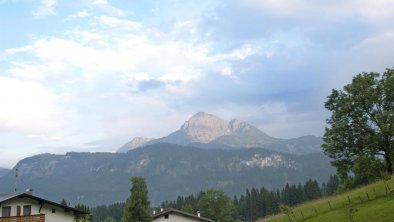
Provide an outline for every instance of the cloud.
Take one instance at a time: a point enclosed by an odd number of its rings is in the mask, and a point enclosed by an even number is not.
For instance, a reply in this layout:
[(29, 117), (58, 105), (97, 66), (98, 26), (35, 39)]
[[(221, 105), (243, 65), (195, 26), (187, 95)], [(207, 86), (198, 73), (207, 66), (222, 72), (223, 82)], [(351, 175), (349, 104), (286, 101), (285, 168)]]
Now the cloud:
[(165, 83), (162, 82), (157, 80), (144, 80), (139, 82), (139, 89), (140, 91), (144, 91), (152, 89), (157, 89), (162, 87), (165, 86)]
[(121, 28), (132, 29), (137, 29), (141, 27), (141, 23), (124, 19), (119, 19), (114, 17), (106, 16), (100, 16), (100, 20), (102, 24), (110, 26), (116, 28)]
[(243, 1), (246, 6), (253, 7), (266, 12), (273, 16), (280, 18), (303, 20), (308, 19), (314, 19), (315, 21), (310, 22), (316, 22), (316, 20), (328, 20), (339, 21), (343, 19), (356, 16), (360, 16), (368, 19), (369, 20), (380, 20), (383, 18), (392, 17), (392, 15), (394, 4), (392, 1), (388, 0), (377, 1), (371, 0), (329, 1), (318, 1), (296, 0), (245, 0)]
[[(26, 81), (30, 80), (39, 81), (44, 85), (54, 86), (63, 104), (76, 108), (66, 120), (70, 123), (80, 121), (87, 126), (81, 131), (87, 131), (93, 128), (113, 128), (111, 135), (123, 136), (127, 132), (138, 134), (128, 122), (144, 124), (140, 119), (127, 117), (133, 113), (138, 117), (143, 113), (154, 117), (158, 114), (140, 110), (136, 112), (131, 110), (138, 106), (153, 110), (160, 110), (164, 113), (193, 113), (197, 106), (205, 107), (207, 111), (229, 106), (228, 104), (247, 105), (248, 101), (256, 100), (253, 105), (257, 110), (266, 92), (274, 86), (261, 90), (259, 85), (269, 84), (266, 80), (273, 81), (266, 77), (268, 70), (261, 72), (259, 64), (267, 60), (271, 60), (277, 49), (264, 42), (241, 42), (228, 47), (220, 48), (220, 43), (212, 40), (204, 41), (204, 25), (194, 20), (176, 21), (171, 25), (163, 28), (140, 25), (130, 20), (107, 16), (89, 17), (91, 23), (85, 28), (71, 30), (64, 36), (57, 36), (37, 39), (29, 46), (11, 49), (7, 52), (17, 58), (6, 71), (14, 77)], [(108, 116), (110, 112), (120, 112), (124, 109), (131, 113), (118, 114), (119, 123)], [(158, 132), (146, 133), (153, 128), (148, 124), (142, 136), (158, 135)], [(184, 120), (182, 115), (174, 115), (181, 124)], [(103, 134), (94, 129), (90, 134), (96, 136)], [(78, 130), (69, 126), (64, 128), (68, 132)], [(96, 126), (102, 120), (105, 127)], [(114, 27), (109, 33), (107, 27)], [(63, 95), (68, 95), (66, 103)], [(108, 109), (99, 104), (107, 104)], [(167, 127), (158, 131), (168, 131)], [(186, 35), (193, 38), (182, 38)], [(115, 27), (128, 27), (119, 29)], [(95, 95), (90, 97), (85, 95)]]
[(86, 18), (92, 15), (86, 10), (81, 10), (83, 11), (79, 11), (74, 14), (71, 15), (64, 19), (64, 21), (68, 21), (76, 19)]
[(10, 30), (11, 35), (23, 38), (23, 43), (5, 45), (6, 50), (0, 52), (0, 86), (0, 102), (9, 105), (0, 111), (0, 128), (4, 131), (11, 131), (19, 136), (13, 139), (7, 134), (0, 134), (4, 147), (46, 147), (47, 151), (68, 149), (95, 150), (94, 146), (85, 146), (86, 141), (103, 140), (115, 141), (113, 149), (135, 136), (157, 137), (165, 135), (177, 129), (191, 115), (200, 110), (216, 114), (229, 120), (235, 117), (255, 124), (268, 133), (278, 137), (293, 137), (308, 134), (321, 135), (327, 113), (324, 112), (323, 103), (331, 89), (341, 87), (350, 80), (353, 75), (363, 71), (383, 71), (385, 67), (391, 67), (393, 58), (394, 6), (392, 1), (356, 0), (345, 1), (269, 0), (214, 1), (204, 0), (198, 2), (166, 1), (146, 1), (135, 4), (126, 1), (116, 2), (104, 0), (82, 1), (82, 6), (77, 4), (70, 8), (57, 7), (59, 2), (53, 1), (43, 1), (35, 10), (37, 19), (57, 14), (45, 26), (39, 28)]
[(41, 0), (40, 3), (40, 4), (32, 13), (35, 18), (43, 18), (54, 15), (56, 14), (55, 9), (54, 9), (57, 2), (57, 0)]
[(82, 1), (86, 3), (85, 4), (91, 7), (99, 10), (103, 12), (107, 13), (111, 15), (118, 16), (123, 16), (129, 13), (123, 10), (113, 6), (106, 0), (84, 0)]
[(30, 81), (24, 81), (6, 77), (0, 77), (0, 104), (2, 104), (2, 108), (0, 110), (0, 130), (17, 130), (29, 132), (40, 132), (52, 129), (58, 126), (61, 114), (61, 110), (57, 104), (57, 97), (38, 84)]

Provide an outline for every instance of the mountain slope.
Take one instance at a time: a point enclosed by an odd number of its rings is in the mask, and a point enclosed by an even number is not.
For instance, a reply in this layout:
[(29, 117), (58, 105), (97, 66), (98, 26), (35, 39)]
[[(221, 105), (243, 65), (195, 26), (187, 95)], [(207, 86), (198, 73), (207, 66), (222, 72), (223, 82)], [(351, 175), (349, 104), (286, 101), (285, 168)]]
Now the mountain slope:
[(9, 173), (10, 171), (10, 169), (0, 168), (0, 177), (1, 177)]
[(117, 152), (124, 153), (125, 153), (132, 149), (138, 148), (151, 141), (155, 139), (149, 138), (139, 137), (135, 137), (129, 142), (125, 144), (121, 147), (119, 148)]
[(129, 150), (144, 146), (160, 143), (169, 143), (181, 145), (204, 144), (213, 144), (213, 146), (204, 146), (207, 147), (215, 147), (215, 145), (225, 145), (225, 147), (242, 147), (246, 148), (255, 147), (261, 147), (281, 152), (301, 154), (321, 152), (322, 139), (318, 137), (308, 136), (292, 139), (278, 139), (270, 136), (260, 130), (251, 124), (234, 119), (228, 122), (216, 116), (207, 113), (199, 112), (193, 116), (180, 127), (180, 129), (164, 137), (152, 140), (143, 141), (137, 137), (120, 148), (119, 148), (118, 152), (126, 152)]
[[(367, 222), (373, 221), (378, 222), (394, 221), (394, 200), (393, 202), (394, 194), (391, 190), (391, 198), (387, 199), (385, 187), (383, 180), (336, 196), (323, 198), (309, 203), (302, 204), (293, 208), (293, 213), (290, 218), (295, 221), (316, 222), (323, 221), (348, 222), (348, 221)], [(261, 219), (257, 222), (263, 221), (268, 222), (289, 222), (287, 215), (281, 214), (277, 215)], [(353, 215), (354, 216), (353, 220), (349, 220), (349, 209), (358, 209)], [(387, 183), (390, 188), (394, 187), (394, 176)]]
[[(330, 165), (328, 158), (322, 154), (296, 155), (283, 154), (259, 148), (229, 150), (211, 149), (202, 149), (171, 144), (155, 144), (143, 148), (132, 150), (127, 153), (69, 153), (62, 155), (43, 154), (21, 160), (17, 165), (19, 177), (24, 182), (19, 184), (18, 190), (32, 188), (37, 195), (60, 201), (62, 197), (72, 203), (82, 203), (93, 205), (123, 201), (129, 196), (130, 180), (131, 176), (142, 176), (146, 178), (148, 186), (150, 198), (153, 204), (157, 204), (164, 200), (170, 200), (179, 195), (188, 195), (208, 188), (215, 187), (222, 189), (230, 195), (243, 193), (246, 188), (251, 186), (258, 187), (264, 186), (268, 188), (281, 187), (286, 183), (299, 183), (311, 178), (324, 182), (334, 170)], [(12, 191), (15, 181), (13, 175), (9, 174), (0, 179), (0, 192), (7, 192)]]

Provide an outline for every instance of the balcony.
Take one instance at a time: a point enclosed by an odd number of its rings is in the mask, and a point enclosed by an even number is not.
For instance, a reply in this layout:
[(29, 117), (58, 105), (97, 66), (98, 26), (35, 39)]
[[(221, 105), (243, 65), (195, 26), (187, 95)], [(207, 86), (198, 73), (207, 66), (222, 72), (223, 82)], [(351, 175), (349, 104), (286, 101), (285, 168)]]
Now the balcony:
[(40, 215), (20, 216), (4, 217), (0, 217), (0, 222), (45, 222), (45, 216), (44, 214), (40, 214)]

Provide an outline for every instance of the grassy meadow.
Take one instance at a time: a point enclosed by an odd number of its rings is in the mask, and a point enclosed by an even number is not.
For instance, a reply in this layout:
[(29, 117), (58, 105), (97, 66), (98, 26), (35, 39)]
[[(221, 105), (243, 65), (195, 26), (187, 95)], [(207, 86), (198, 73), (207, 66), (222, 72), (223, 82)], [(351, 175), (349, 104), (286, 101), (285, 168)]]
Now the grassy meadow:
[[(292, 212), (288, 215), (282, 214), (275, 215), (259, 219), (258, 222), (305, 222), (372, 222), (381, 222), (394, 221), (394, 176), (390, 180), (385, 183), (383, 180), (342, 194), (317, 200), (299, 205), (292, 208)], [(386, 185), (391, 191), (387, 196), (386, 194)]]

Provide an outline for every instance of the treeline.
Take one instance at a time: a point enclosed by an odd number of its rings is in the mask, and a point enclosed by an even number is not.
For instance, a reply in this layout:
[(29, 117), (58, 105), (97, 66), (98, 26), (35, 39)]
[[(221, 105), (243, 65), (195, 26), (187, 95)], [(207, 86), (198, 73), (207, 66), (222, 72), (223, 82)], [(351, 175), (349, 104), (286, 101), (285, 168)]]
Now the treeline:
[(90, 210), (94, 222), (101, 222), (112, 221), (109, 219), (113, 219), (115, 221), (120, 222), (125, 204), (126, 203), (122, 202), (120, 203), (116, 203), (109, 205), (101, 205), (94, 207)]
[[(245, 193), (240, 196), (233, 196), (234, 215), (240, 221), (250, 221), (269, 215), (279, 213), (279, 207), (282, 203), (284, 205), (293, 206), (308, 201), (320, 198), (324, 196), (330, 196), (336, 192), (340, 183), (339, 178), (335, 175), (331, 175), (328, 182), (320, 184), (315, 180), (309, 180), (303, 184), (287, 184), (281, 189), (276, 189), (268, 190), (266, 187), (246, 189)], [(101, 205), (89, 209), (82, 205), (83, 210), (90, 212), (92, 216), (91, 221), (96, 222), (120, 221), (122, 216), (123, 210), (125, 203), (116, 203), (109, 205)], [(178, 196), (174, 201), (165, 201), (160, 204), (160, 207), (167, 208), (173, 208), (185, 211), (191, 213), (195, 213), (200, 210), (198, 207), (198, 203), (202, 196), (207, 192), (202, 191), (201, 192), (187, 196)]]
[(116, 203), (108, 205), (100, 205), (91, 208), (85, 205), (81, 204), (76, 204), (75, 208), (89, 213), (89, 215), (88, 216), (84, 218), (79, 220), (78, 222), (120, 222), (122, 217), (123, 211), (125, 204), (124, 202), (119, 202), (121, 203)]
[[(233, 201), (237, 218), (242, 221), (251, 221), (269, 215), (279, 213), (279, 206), (282, 204), (290, 206), (296, 205), (303, 202), (316, 199), (334, 194), (338, 187), (340, 182), (337, 176), (330, 176), (329, 182), (321, 184), (320, 186), (316, 180), (309, 180), (304, 184), (292, 185), (286, 184), (284, 188), (280, 189), (275, 189), (269, 190), (264, 187), (259, 189), (255, 188), (247, 189), (245, 193), (239, 197), (234, 196)], [(161, 207), (165, 208), (169, 207), (182, 210), (193, 213), (197, 211), (197, 204), (204, 192), (201, 192), (195, 195), (191, 195), (184, 197), (179, 195), (175, 201), (166, 201), (161, 204)]]

